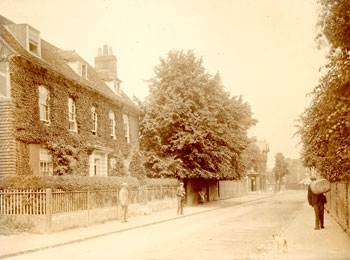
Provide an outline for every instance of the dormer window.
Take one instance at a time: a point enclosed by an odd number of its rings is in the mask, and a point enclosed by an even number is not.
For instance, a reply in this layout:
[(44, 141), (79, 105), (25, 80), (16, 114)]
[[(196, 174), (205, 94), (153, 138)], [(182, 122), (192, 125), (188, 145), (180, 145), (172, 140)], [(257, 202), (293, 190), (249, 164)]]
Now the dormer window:
[(120, 83), (114, 80), (109, 80), (111, 81), (105, 81), (105, 82), (114, 93), (120, 96), (121, 94)]
[(40, 31), (37, 30), (31, 26), (27, 24), (10, 24), (9, 23), (8, 28), (22, 46), (31, 54), (41, 57), (41, 40)]
[(85, 79), (89, 78), (88, 77), (88, 72), (87, 74), (88, 68), (88, 64), (77, 54), (75, 50), (60, 50), (60, 54), (62, 58), (66, 61), (69, 66), (76, 74)]
[(72, 62), (68, 62), (68, 64), (74, 72), (80, 76), (81, 77), (85, 79), (87, 79), (87, 64), (82, 62), (83, 61), (70, 61)]

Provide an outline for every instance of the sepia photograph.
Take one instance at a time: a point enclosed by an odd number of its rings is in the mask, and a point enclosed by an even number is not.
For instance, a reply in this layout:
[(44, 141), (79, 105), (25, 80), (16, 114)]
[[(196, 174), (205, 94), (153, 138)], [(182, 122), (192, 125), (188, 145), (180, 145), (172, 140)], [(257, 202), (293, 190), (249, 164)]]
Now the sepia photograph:
[(41, 0), (0, 0), (0, 259), (145, 260), (350, 260), (350, 0)]

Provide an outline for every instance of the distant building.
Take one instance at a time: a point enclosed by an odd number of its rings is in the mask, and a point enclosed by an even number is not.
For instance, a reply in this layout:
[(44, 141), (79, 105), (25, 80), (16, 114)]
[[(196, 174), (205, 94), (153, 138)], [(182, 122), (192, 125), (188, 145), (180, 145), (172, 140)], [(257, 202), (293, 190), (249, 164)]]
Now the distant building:
[(264, 163), (265, 167), (259, 172), (252, 171), (247, 174), (248, 178), (248, 187), (250, 191), (266, 191), (267, 187), (267, 179), (266, 166), (267, 162), (268, 158), (269, 146), (265, 139), (264, 141), (256, 141), (255, 143), (259, 149), (262, 155), (263, 161), (263, 165)]
[(73, 50), (61, 50), (41, 38), (40, 31), (27, 24), (16, 24), (0, 15), (0, 150), (0, 175), (9, 174), (33, 174), (39, 176), (61, 174), (75, 174), (93, 176), (102, 176), (115, 175), (131, 157), (133, 150), (138, 148), (139, 142), (139, 116), (142, 112), (127, 96), (120, 88), (120, 81), (117, 75), (117, 60), (109, 46), (103, 46), (103, 53), (101, 48), (95, 60), (95, 68), (91, 66)]

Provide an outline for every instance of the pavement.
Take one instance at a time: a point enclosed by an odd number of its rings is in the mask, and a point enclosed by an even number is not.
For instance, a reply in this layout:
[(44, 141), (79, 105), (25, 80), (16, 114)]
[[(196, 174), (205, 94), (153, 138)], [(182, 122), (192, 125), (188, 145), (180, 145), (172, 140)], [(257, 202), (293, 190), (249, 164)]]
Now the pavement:
[[(50, 234), (36, 234), (24, 233), (12, 235), (0, 235), (0, 259), (8, 258), (41, 250), (82, 242), (88, 240), (129, 230), (199, 214), (225, 207), (229, 207), (264, 199), (271, 196), (279, 196), (268, 193), (256, 193), (240, 197), (224, 200), (209, 202), (202, 205), (190, 206), (184, 206), (184, 215), (176, 215), (176, 209), (165, 210), (158, 212), (154, 212), (149, 215), (138, 216), (130, 218), (128, 222), (122, 223), (119, 221), (110, 221), (81, 228), (77, 228)], [(331, 217), (329, 214), (325, 214), (325, 224), (326, 228), (322, 230), (313, 230), (314, 217), (312, 208), (305, 203), (296, 213), (288, 224), (280, 230), (281, 235), (288, 241), (288, 253), (275, 252), (273, 243), (269, 240), (262, 244), (259, 253), (254, 255), (251, 259), (277, 259), (275, 260), (288, 259), (350, 259), (350, 238)]]
[(300, 208), (277, 234), (281, 238), (286, 240), (287, 244), (287, 249), (284, 253), (281, 245), (279, 250), (276, 242), (272, 237), (257, 248), (256, 253), (252, 253), (249, 258), (249, 260), (350, 260), (350, 235), (346, 234), (336, 221), (332, 217), (325, 209), (324, 222), (325, 229), (314, 230), (315, 220), (314, 209), (305, 201)]
[(333, 219), (331, 215), (325, 211), (325, 222), (324, 220), (325, 229), (314, 230), (314, 209), (305, 202), (299, 213), (297, 213), (295, 217), (287, 227), (283, 230), (282, 235), (288, 242), (288, 252), (279, 254), (273, 259), (280, 260), (296, 260), (294, 259), (303, 260), (341, 260), (350, 259), (350, 236), (344, 232), (337, 222)]

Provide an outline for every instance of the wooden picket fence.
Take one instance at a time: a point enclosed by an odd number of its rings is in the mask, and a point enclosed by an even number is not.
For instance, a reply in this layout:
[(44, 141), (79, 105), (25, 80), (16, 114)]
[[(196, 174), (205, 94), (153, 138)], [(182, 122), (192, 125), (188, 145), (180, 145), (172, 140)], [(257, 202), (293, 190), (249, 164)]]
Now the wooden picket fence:
[(327, 200), (327, 204), (325, 204), (326, 209), (346, 232), (350, 235), (350, 180), (344, 181), (331, 183), (331, 190), (326, 193)]
[(46, 214), (46, 194), (44, 191), (22, 190), (0, 190), (0, 214), (3, 215), (42, 215)]
[[(46, 215), (49, 208), (51, 214), (66, 213), (107, 207), (118, 206), (118, 198), (119, 190), (107, 190), (85, 191), (52, 191), (49, 189), (44, 191), (40, 190), (36, 191), (32, 190), (0, 190), (0, 215)], [(138, 203), (144, 205), (153, 200), (162, 200), (168, 198), (176, 198), (176, 187), (159, 187), (155, 188), (143, 187), (129, 190), (129, 203), (134, 204)]]

